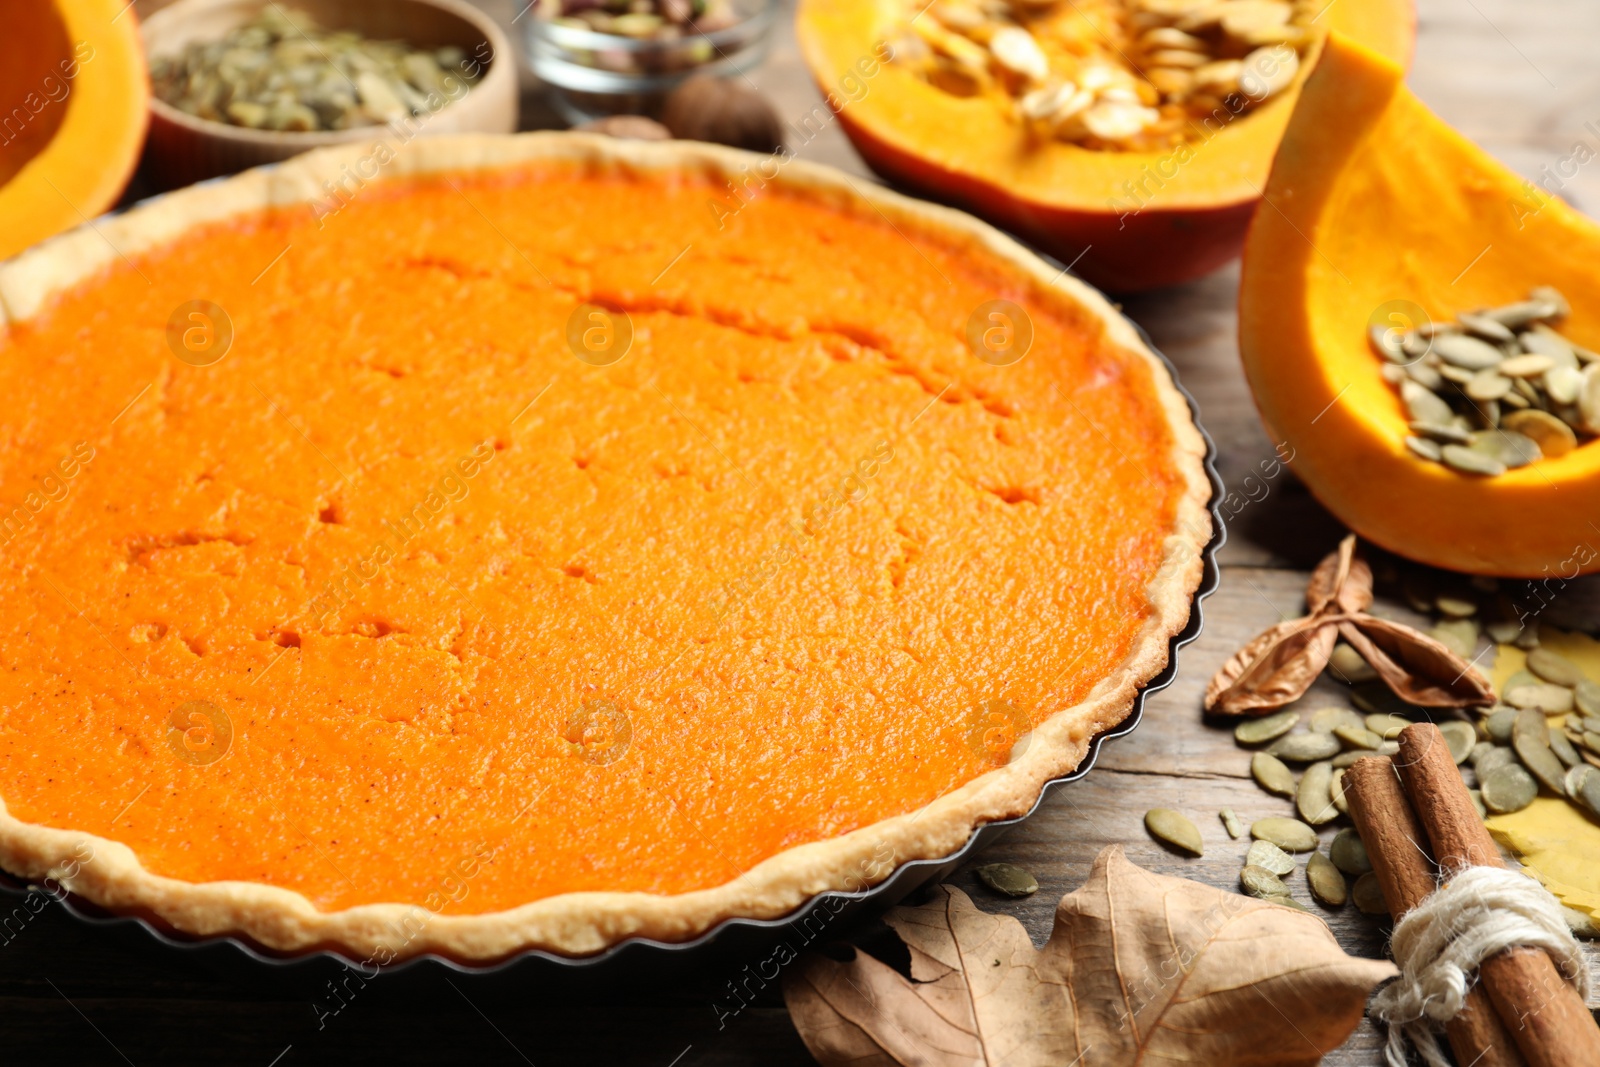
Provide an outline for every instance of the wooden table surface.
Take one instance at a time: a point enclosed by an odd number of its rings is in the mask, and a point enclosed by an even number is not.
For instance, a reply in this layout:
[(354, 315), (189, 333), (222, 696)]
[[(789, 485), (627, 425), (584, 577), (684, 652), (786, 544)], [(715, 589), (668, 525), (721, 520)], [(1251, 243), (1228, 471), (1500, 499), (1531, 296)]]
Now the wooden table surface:
[[(0, 1063), (279, 1064), (342, 1062), (710, 1065), (811, 1063), (773, 987), (720, 1030), (714, 1003), (734, 967), (707, 967), (666, 982), (630, 986), (539, 980), (506, 985), (429, 972), (422, 977), (380, 976), (348, 999), (348, 1007), (319, 1026), (310, 991), (261, 969), (225, 970), (88, 927), (52, 904), (0, 945)], [(1245, 819), (1286, 812), (1285, 803), (1257, 791), (1228, 732), (1202, 723), (1198, 700), (1207, 677), (1244, 641), (1285, 614), (1299, 613), (1307, 570), (1343, 532), (1291, 476), (1281, 476), (1230, 522), (1221, 589), (1205, 604), (1206, 631), (1181, 654), (1178, 682), (1149, 701), (1140, 729), (1105, 748), (1100, 764), (1085, 780), (1057, 792), (1036, 816), (982, 856), (1024, 864), (1039, 876), (1042, 892), (1020, 903), (998, 901), (963, 870), (953, 879), (989, 909), (1016, 915), (1040, 941), (1049, 931), (1054, 902), (1082, 882), (1096, 853), (1121, 841), (1135, 863), (1233, 888), (1247, 842), (1229, 842), (1214, 813), (1230, 805)], [(1568, 176), (1552, 170), (1580, 142), (1600, 149), (1600, 69), (1590, 60), (1600, 32), (1600, 5), (1569, 0), (1422, 0), (1413, 88), (1447, 120), (1535, 181), (1547, 173), (1579, 207), (1600, 208), (1600, 163)], [(1256, 418), (1236, 360), (1234, 313), (1238, 271), (1233, 266), (1192, 285), (1126, 300), (1125, 310), (1172, 360), (1216, 443), (1223, 482), (1232, 490), (1274, 453)], [(796, 119), (820, 105), (784, 19), (769, 60), (757, 77), (787, 118)], [(1193, 814), (1207, 841), (1204, 859), (1181, 860), (1145, 837), (1141, 814), (1153, 806), (1173, 806)], [(1348, 951), (1378, 956), (1384, 934), (1378, 923), (1349, 908), (1323, 913)], [(1367, 1022), (1324, 1062), (1341, 1067), (1380, 1063), (1380, 1033)], [(803, 147), (802, 156), (868, 174), (835, 125)], [(509, 24), (525, 0), (481, 0), (480, 5)], [(538, 124), (542, 112), (530, 95), (524, 125)]]

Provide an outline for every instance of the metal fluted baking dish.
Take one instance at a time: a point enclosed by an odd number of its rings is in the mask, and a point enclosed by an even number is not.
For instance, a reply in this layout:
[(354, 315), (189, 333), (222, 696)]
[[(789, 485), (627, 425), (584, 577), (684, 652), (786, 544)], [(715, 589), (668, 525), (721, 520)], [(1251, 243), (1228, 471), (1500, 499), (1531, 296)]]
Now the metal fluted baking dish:
[[(1036, 812), (1050, 794), (1085, 776), (1093, 768), (1103, 743), (1130, 733), (1139, 725), (1147, 696), (1170, 685), (1177, 675), (1178, 650), (1198, 637), (1203, 625), (1203, 600), (1217, 588), (1221, 574), (1215, 556), (1226, 538), (1219, 507), (1225, 491), (1215, 465), (1216, 446), (1199, 420), (1198, 407), (1164, 354), (1153, 346), (1143, 329), (1133, 324), (1145, 343), (1165, 364), (1186, 401), (1206, 447), (1204, 466), (1212, 488), (1213, 534), (1202, 555), (1204, 569), (1185, 628), (1170, 640), (1167, 666), (1136, 694), (1131, 712), (1118, 726), (1092, 737), (1081, 764), (1069, 774), (1046, 782), (1033, 806), (1022, 816), (978, 826), (962, 848), (942, 858), (906, 861), (884, 881), (864, 891), (821, 893), (788, 915), (773, 919), (729, 918), (691, 941), (671, 943), (633, 937), (595, 955), (575, 959), (532, 948), (490, 965), (474, 966), (428, 953), (382, 968), (383, 975), (430, 971), (518, 980), (553, 975), (565, 982), (582, 977), (603, 981), (625, 977), (629, 980), (675, 974), (689, 966), (761, 959), (782, 940), (809, 945), (839, 938), (858, 920), (885, 910), (924, 885), (938, 881)], [(319, 989), (324, 978), (357, 964), (332, 950), (281, 956), (233, 936), (198, 939), (175, 934), (142, 917), (109, 913), (89, 902), (68, 894), (57, 899), (70, 914), (137, 948), (172, 954), (218, 972), (260, 977), (266, 970), (294, 984)], [(29, 892), (27, 885), (0, 871), (0, 895), (16, 899)]]

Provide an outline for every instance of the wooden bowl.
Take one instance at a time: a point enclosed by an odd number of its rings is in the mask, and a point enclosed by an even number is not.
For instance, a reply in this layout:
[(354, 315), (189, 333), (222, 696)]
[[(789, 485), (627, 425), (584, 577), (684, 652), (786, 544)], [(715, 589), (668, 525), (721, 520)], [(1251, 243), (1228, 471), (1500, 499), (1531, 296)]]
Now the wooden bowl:
[[(458, 132), (514, 133), (518, 119), (517, 63), (510, 43), (494, 21), (462, 0), (280, 0), (285, 7), (304, 12), (327, 29), (350, 29), (375, 39), (399, 39), (427, 49), (456, 44), (484, 65), (482, 76), (467, 94), (436, 111), (395, 126), (377, 125), (322, 133), (258, 130), (195, 117), (152, 96), (145, 176), (160, 191), (282, 160), (316, 147), (383, 140), (396, 150), (414, 136)], [(252, 18), (276, 0), (178, 0), (149, 17), (142, 26), (146, 52), (151, 58), (176, 54), (192, 42), (216, 40)]]

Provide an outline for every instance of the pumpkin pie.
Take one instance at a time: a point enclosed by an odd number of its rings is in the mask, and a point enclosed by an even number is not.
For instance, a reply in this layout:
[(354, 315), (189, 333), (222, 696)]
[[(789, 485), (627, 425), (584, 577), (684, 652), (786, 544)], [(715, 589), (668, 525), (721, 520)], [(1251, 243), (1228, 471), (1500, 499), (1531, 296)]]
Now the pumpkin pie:
[(44, 243), (1, 266), (0, 567), (8, 593), (0, 621), (0, 867), (192, 935), (234, 934), (280, 952), (330, 947), (381, 963), (427, 951), (482, 962), (530, 948), (590, 955), (631, 936), (686, 940), (731, 916), (779, 917), (821, 891), (864, 888), (908, 860), (949, 854), (981, 823), (1025, 813), (1045, 782), (1076, 767), (1093, 735), (1122, 720), (1186, 623), (1211, 531), (1203, 441), (1164, 365), (1102, 297), (983, 224), (803, 163), (681, 143), (643, 144), (579, 135), (443, 138), (324, 152), (167, 196)]

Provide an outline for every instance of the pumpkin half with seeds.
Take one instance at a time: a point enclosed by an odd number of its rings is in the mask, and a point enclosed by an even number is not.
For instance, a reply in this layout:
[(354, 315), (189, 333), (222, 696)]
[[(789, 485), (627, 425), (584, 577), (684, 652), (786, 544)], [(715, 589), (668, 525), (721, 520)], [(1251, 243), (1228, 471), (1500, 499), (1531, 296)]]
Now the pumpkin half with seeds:
[[(1600, 570), (1600, 444), (1600, 365), (1591, 350), (1600, 343), (1600, 225), (1511, 173), (1440, 120), (1403, 86), (1401, 68), (1355, 41), (1333, 34), (1303, 90), (1265, 191), (1270, 208), (1257, 214), (1245, 250), (1238, 331), (1244, 367), (1268, 433), (1294, 448), (1294, 470), (1325, 506), (1358, 534), (1411, 559), (1459, 571), (1521, 577), (1563, 577)], [(1398, 331), (1401, 346), (1425, 334), (1427, 344), (1387, 360), (1381, 326), (1410, 315), (1422, 328)]]
[[(1191, 280), (1219, 267), (1238, 253), (1305, 70), (1330, 26), (1401, 62), (1409, 56), (1416, 22), (1410, 0), (1090, 0), (800, 0), (797, 31), (804, 57), (847, 135), (874, 170), (929, 197), (957, 204), (1028, 239), (1101, 288), (1128, 292)], [(820, 107), (799, 126), (815, 134), (835, 117)]]

